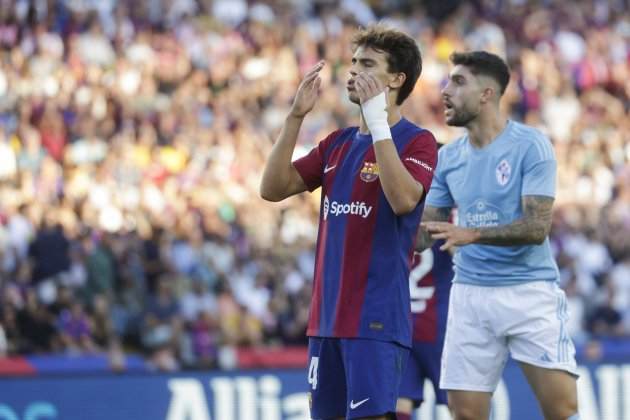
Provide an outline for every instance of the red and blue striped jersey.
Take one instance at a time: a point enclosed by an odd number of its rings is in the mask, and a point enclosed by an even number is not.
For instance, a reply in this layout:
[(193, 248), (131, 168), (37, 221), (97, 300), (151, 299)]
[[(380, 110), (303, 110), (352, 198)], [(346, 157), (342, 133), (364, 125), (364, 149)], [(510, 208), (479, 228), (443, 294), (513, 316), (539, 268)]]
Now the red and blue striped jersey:
[[(415, 239), (424, 204), (424, 196), (412, 212), (398, 217), (389, 204), (380, 185), (379, 169), (370, 135), (360, 134), (356, 126), (333, 132), (308, 154), (293, 163), (310, 191), (322, 186), (321, 203), (312, 300), (307, 335), (319, 337), (366, 338), (397, 342), (407, 346), (411, 346), (411, 317), (409, 301), (409, 269)], [(391, 129), (393, 140), (403, 165), (423, 187), (426, 194), (430, 187), (437, 159), (436, 142), (432, 134), (402, 118)]]
[(411, 310), (413, 318), (413, 342), (436, 343), (440, 344), (443, 342), (447, 319), (450, 293), (454, 273), (453, 268), (452, 255), (447, 251), (442, 251), (438, 248), (445, 243), (441, 240), (434, 243), (432, 247), (421, 252), (414, 252), (409, 280), (411, 304)]

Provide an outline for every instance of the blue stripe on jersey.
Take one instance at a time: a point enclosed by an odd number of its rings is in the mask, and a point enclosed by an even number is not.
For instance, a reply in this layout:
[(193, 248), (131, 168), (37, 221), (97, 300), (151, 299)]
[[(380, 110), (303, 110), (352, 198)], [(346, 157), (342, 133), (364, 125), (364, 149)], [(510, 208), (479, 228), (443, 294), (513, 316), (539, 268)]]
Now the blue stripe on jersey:
[[(379, 200), (377, 219), (377, 225), (374, 234), (372, 253), (368, 275), (367, 291), (362, 309), (359, 333), (360, 337), (369, 337), (379, 339), (394, 339), (399, 338), (401, 344), (411, 346), (411, 319), (408, 307), (397, 308), (398, 313), (392, 312), (391, 307), (396, 302), (410, 302), (408, 281), (410, 256), (424, 202), (418, 205), (414, 211), (402, 217), (396, 216), (390, 206), (382, 190)], [(409, 142), (424, 130), (405, 120), (404, 125), (397, 134), (395, 143), (399, 156)], [(378, 293), (379, 283), (400, 281), (400, 286), (397, 290), (401, 294), (396, 300), (388, 301), (388, 293)], [(385, 329), (393, 333), (393, 337), (382, 337), (382, 333), (369, 327), (375, 323), (394, 325)], [(378, 257), (391, 253), (391, 247), (398, 247), (399, 251), (394, 261), (384, 261)], [(392, 319), (375, 319), (379, 316), (385, 316), (386, 313), (392, 315)], [(408, 232), (408, 235), (401, 236), (401, 232)], [(392, 225), (392, 219), (396, 224)]]
[[(335, 256), (341, 254), (342, 245), (341, 241), (335, 240), (335, 236), (332, 232), (340, 228), (341, 218), (329, 218), (327, 222), (328, 224), (328, 230), (327, 239), (323, 249), (324, 254), (322, 276), (323, 285), (322, 290), (320, 306), (320, 313), (318, 329), (318, 334), (322, 336), (326, 336), (334, 324), (334, 313), (328, 309), (332, 305), (336, 302), (339, 286), (331, 287), (331, 279), (340, 282), (340, 265)], [(341, 165), (341, 160), (336, 164), (340, 166), (337, 170), (333, 184), (329, 186), (329, 196), (334, 193), (339, 194), (339, 190), (343, 190), (346, 183), (343, 182), (345, 176), (347, 176)], [(325, 200), (326, 196), (322, 190), (322, 200)], [(343, 141), (347, 140), (343, 135)], [(345, 155), (341, 158), (345, 159)]]
[(348, 127), (350, 128), (345, 128), (339, 131), (339, 133), (330, 146), (325, 151), (323, 159), (324, 165), (329, 161), (329, 157), (337, 148), (342, 146), (344, 142), (349, 141), (353, 136), (355, 130), (356, 132), (356, 127)]
[[(330, 336), (333, 332), (335, 321), (335, 309), (340, 288), (344, 240), (339, 239), (345, 236), (348, 215), (342, 214), (327, 219), (329, 239), (325, 245), (324, 272), (324, 285), (320, 313), (319, 332), (320, 336)], [(350, 202), (354, 183), (352, 181), (361, 169), (365, 153), (372, 145), (371, 141), (357, 141), (353, 138), (358, 131), (356, 127), (344, 132), (337, 141), (339, 145), (348, 141), (352, 142), (349, 149), (338, 163), (338, 171), (335, 176), (335, 182), (326, 193), (331, 206), (333, 202), (342, 203)], [(331, 284), (334, 280), (337, 283), (335, 287)]]

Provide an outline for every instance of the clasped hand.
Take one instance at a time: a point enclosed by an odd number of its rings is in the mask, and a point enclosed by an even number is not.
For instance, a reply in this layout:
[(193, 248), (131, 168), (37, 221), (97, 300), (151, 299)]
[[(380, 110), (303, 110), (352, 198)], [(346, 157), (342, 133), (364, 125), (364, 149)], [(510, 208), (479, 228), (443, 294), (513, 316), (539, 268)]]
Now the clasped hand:
[(477, 235), (476, 231), (471, 229), (460, 227), (447, 222), (421, 222), (421, 227), (431, 234), (432, 239), (437, 240), (442, 239), (446, 242), (440, 247), (440, 250), (445, 251), (458, 246), (467, 245), (475, 242)]

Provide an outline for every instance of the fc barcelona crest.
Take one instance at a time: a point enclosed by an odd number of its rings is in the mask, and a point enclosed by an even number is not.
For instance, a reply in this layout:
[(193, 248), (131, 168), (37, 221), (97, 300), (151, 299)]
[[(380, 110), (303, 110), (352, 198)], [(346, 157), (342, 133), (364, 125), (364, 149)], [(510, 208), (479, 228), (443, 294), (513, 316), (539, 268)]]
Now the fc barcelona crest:
[(373, 182), (378, 178), (379, 174), (379, 168), (377, 163), (373, 162), (364, 162), (363, 167), (360, 172), (360, 177), (363, 181), (368, 182)]

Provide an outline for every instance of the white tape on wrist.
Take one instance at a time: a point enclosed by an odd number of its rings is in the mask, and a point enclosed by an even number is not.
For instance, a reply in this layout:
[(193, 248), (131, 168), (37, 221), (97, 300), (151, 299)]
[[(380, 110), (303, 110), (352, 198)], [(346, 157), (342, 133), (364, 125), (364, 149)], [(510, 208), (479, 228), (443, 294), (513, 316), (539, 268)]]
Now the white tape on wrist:
[(373, 143), (392, 138), (390, 128), (387, 119), (387, 113), (386, 109), (387, 105), (385, 92), (381, 92), (380, 94), (364, 102), (361, 106), (364, 119), (372, 137)]

